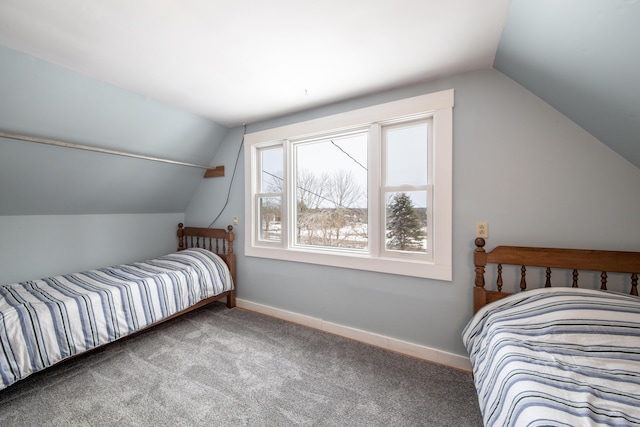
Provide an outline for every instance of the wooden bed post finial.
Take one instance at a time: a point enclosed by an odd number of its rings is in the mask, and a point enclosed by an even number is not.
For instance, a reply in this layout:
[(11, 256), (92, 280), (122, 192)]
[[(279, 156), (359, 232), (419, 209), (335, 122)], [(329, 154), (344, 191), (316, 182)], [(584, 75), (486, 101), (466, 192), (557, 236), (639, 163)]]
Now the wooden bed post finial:
[(184, 238), (184, 227), (183, 223), (179, 223), (178, 226), (177, 235), (179, 239), (179, 242), (178, 251), (181, 251), (185, 249)]

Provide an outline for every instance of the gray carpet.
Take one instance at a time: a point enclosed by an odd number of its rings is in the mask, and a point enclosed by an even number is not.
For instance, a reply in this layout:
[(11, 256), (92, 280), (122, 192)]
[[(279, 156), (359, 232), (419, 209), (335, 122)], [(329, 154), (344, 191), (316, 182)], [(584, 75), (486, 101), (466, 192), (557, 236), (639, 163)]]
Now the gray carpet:
[(478, 426), (482, 424), (471, 376), (466, 373), (411, 358), (259, 314), (237, 309), (230, 310), (218, 303), (34, 375), (0, 392), (0, 426), (196, 426), (203, 425), (226, 426), (246, 425), (251, 426)]

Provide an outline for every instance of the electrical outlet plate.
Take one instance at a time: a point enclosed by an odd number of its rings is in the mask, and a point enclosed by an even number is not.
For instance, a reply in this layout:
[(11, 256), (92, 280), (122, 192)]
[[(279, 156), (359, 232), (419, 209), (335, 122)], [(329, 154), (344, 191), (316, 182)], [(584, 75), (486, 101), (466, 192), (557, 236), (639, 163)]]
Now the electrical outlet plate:
[(476, 222), (476, 237), (483, 238), (488, 238), (488, 222)]

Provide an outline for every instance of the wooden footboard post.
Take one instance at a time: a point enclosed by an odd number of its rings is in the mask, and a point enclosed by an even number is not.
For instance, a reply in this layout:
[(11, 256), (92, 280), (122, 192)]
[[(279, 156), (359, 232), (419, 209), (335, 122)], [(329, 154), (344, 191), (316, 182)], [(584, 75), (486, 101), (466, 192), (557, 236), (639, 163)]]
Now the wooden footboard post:
[(226, 304), (228, 308), (232, 308), (236, 307), (236, 291), (235, 289), (231, 291), (230, 292), (227, 296), (227, 304)]
[(475, 277), (474, 296), (474, 314), (482, 307), (487, 304), (487, 295), (485, 287), (485, 279), (484, 277), (485, 267), (487, 263), (487, 256), (484, 247), (486, 243), (483, 238), (476, 238), (475, 241), (476, 248), (474, 251)]

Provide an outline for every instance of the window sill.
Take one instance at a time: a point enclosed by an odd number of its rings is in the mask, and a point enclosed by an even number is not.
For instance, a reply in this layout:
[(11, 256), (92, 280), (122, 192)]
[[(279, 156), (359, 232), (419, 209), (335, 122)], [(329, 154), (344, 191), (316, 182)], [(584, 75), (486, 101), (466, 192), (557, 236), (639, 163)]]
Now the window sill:
[(374, 258), (367, 255), (361, 255), (352, 253), (338, 254), (332, 254), (319, 251), (296, 249), (289, 249), (261, 247), (252, 246), (245, 249), (245, 256), (255, 257), (336, 267), (415, 277), (448, 281), (452, 281), (452, 266), (432, 262), (395, 258)]

